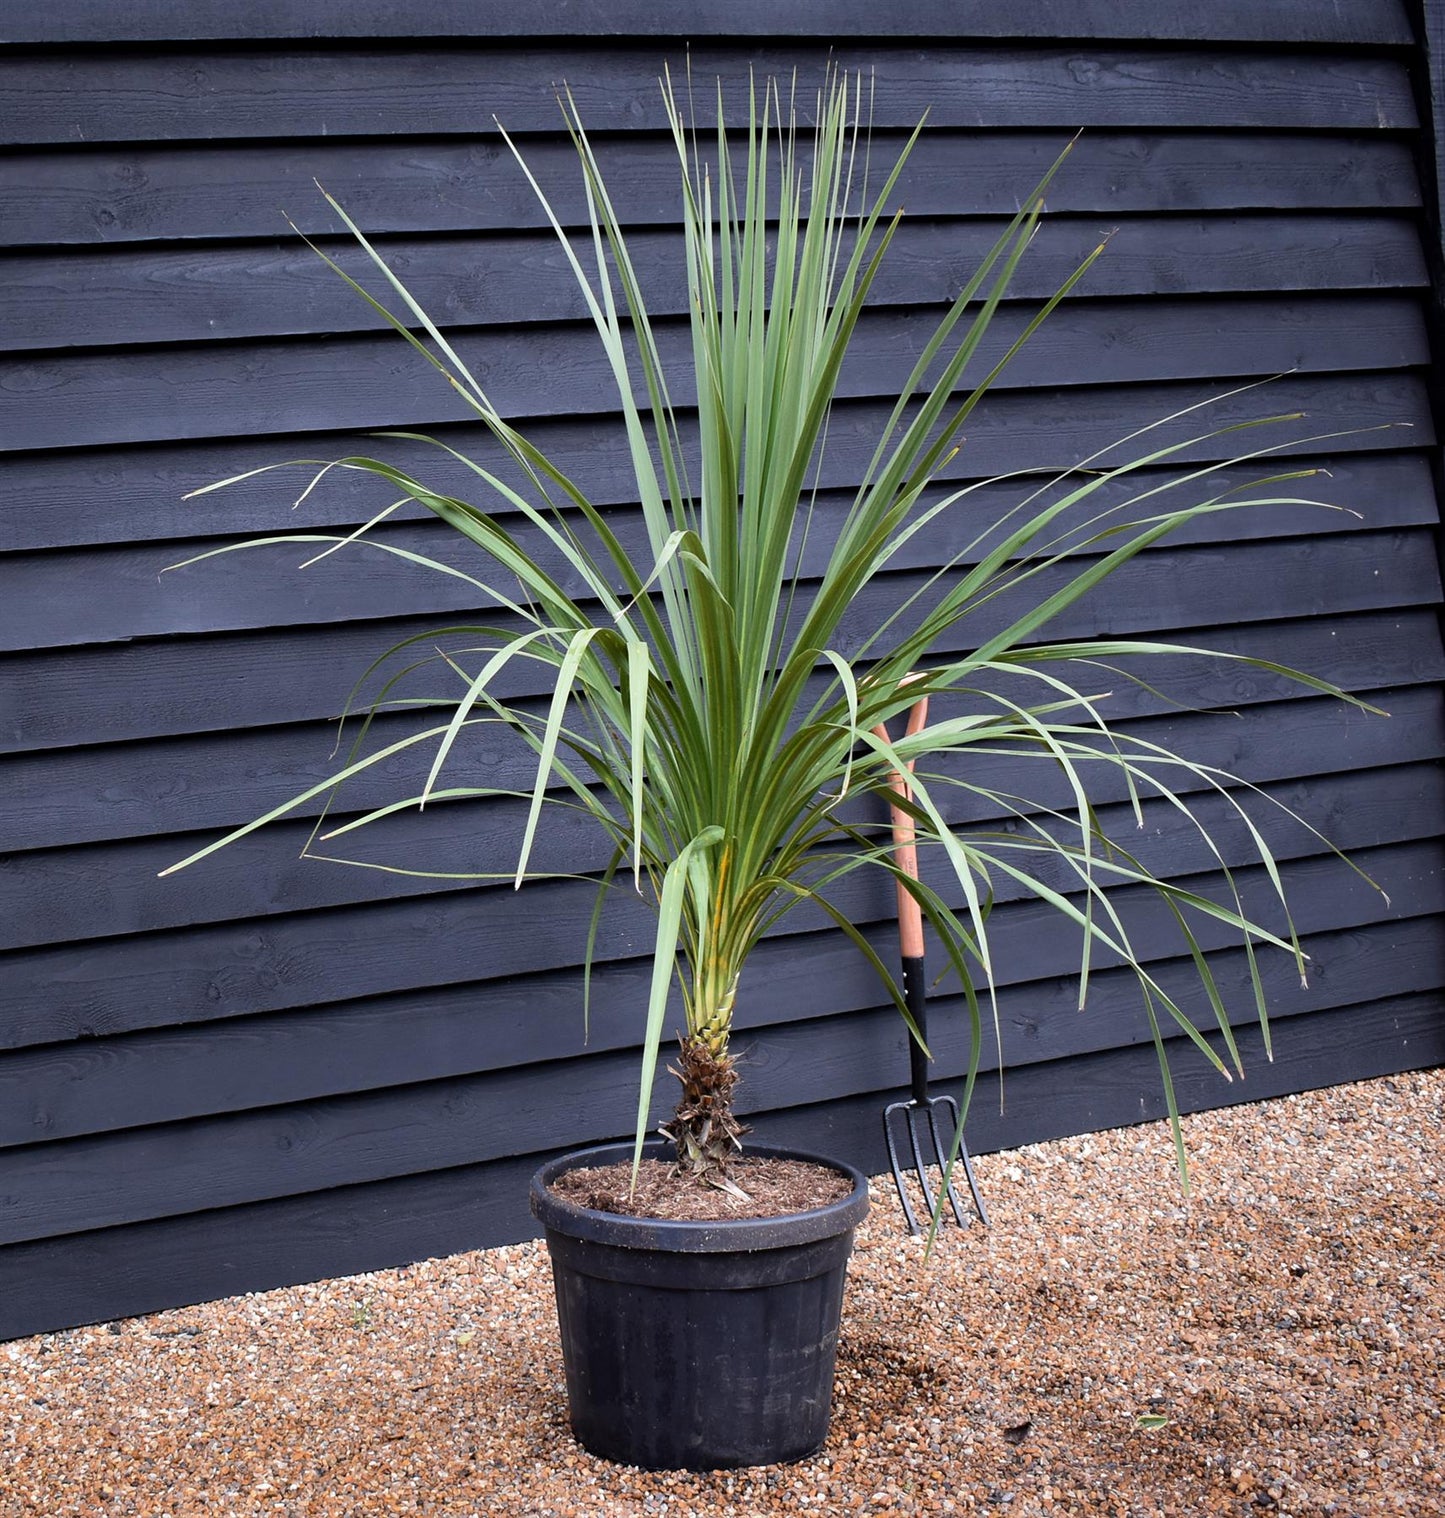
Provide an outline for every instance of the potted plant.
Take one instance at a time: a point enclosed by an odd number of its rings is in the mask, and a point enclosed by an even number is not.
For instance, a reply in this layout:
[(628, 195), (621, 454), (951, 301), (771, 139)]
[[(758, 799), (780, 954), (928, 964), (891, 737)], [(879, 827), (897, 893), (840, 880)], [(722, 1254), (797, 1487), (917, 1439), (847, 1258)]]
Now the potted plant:
[[(610, 849), (583, 955), (589, 976), (598, 915), (611, 888), (634, 888), (657, 908), (651, 990), (641, 1016), (638, 1103), (633, 1143), (567, 1158), (540, 1171), (532, 1193), (554, 1254), (574, 1427), (588, 1448), (632, 1463), (703, 1468), (803, 1457), (825, 1437), (844, 1266), (867, 1191), (856, 1172), (822, 1162), (823, 1201), (754, 1217), (730, 1034), (750, 952), (784, 915), (803, 904), (834, 922), (871, 964), (917, 1038), (902, 989), (833, 892), (856, 869), (882, 869), (915, 902), (963, 989), (973, 1029), (963, 1108), (972, 1089), (995, 979), (988, 918), (994, 883), (1008, 880), (1054, 907), (1081, 942), (1081, 983), (1097, 955), (1128, 965), (1139, 979), (1179, 1140), (1160, 1011), (1221, 1071), (1239, 1059), (1222, 999), (1190, 923), (1204, 917), (1231, 926), (1251, 957), (1264, 944), (1303, 960), (1268, 846), (1247, 823), (1280, 909), (1274, 927), (1247, 916), (1221, 852), (1217, 900), (1158, 878), (1098, 821), (1100, 793), (1191, 811), (1188, 795), (1203, 790), (1245, 815), (1225, 775), (1109, 726), (1097, 687), (1099, 664), (1173, 649), (1143, 640), (1045, 642), (1049, 622), (1170, 531), (1206, 516), (1280, 501), (1279, 485), (1311, 471), (1272, 472), (1244, 493), (1217, 482), (1220, 470), (1267, 452), (1234, 447), (1228, 460), (1158, 470), (1236, 428), (1186, 430), (1184, 411), (1136, 434), (1135, 454), (1037, 474), (1019, 460), (1016, 503), (922, 583), (906, 582), (881, 625), (853, 627), (849, 610), (905, 557), (910, 541), (969, 511), (977, 486), (943, 489), (937, 475), (962, 445), (965, 423), (1013, 357), (1102, 252), (1102, 245), (1003, 342), (994, 321), (1043, 210), (1044, 177), (937, 325), (896, 397), (853, 498), (840, 513), (819, 506), (814, 482), (851, 340), (900, 221), (892, 199), (917, 131), (875, 189), (865, 189), (862, 81), (830, 77), (806, 141), (773, 85), (751, 95), (746, 131), (706, 143), (663, 88), (679, 160), (690, 351), (654, 324), (593, 147), (569, 98), (566, 116), (586, 184), (592, 252), (584, 263), (533, 179), (611, 365), (641, 508), (641, 544), (500, 414), (460, 356), (335, 201), (331, 203), (377, 268), (380, 294), (338, 271), (464, 399), (510, 460), (510, 476), (435, 444), (473, 476), (484, 504), (464, 500), (388, 463), (360, 455), (324, 465), (376, 475), (451, 526), (478, 551), (468, 571), (494, 615), (440, 660), (456, 691), (435, 723), (368, 753), (365, 735), (331, 777), (173, 866), (177, 870), (296, 808), (345, 796), (345, 782), (419, 744), (431, 754), (420, 791), (317, 831), (334, 841), (408, 806), (446, 807), (507, 791), (453, 776), (466, 742), (510, 740), (536, 755), (516, 861), (473, 878), (528, 880), (543, 807), (574, 808), (599, 827)], [(1147, 887), (1177, 923), (1226, 1049), (1221, 1058), (1136, 952), (1112, 886)], [(625, 1199), (640, 1175), (673, 992), (680, 1001), (679, 1100), (664, 1132), (667, 1171), (689, 1198), (667, 1216), (627, 1216)], [(936, 883), (919, 879), (895, 857), (887, 801), (946, 866)], [(414, 639), (377, 662), (389, 676), (374, 710), (402, 701)], [(552, 695), (542, 711), (504, 694), (517, 669), (543, 670)], [(1007, 792), (969, 771), (969, 755), (1006, 751), (1017, 761)], [(1007, 827), (966, 829), (951, 822), (955, 794), (982, 800)], [(888, 724), (928, 699), (935, 716), (890, 741)], [(568, 1175), (621, 1160), (625, 1179), (564, 1185)], [(1029, 800), (1028, 776), (1046, 771), (1066, 799)], [(1314, 689), (1353, 699), (1314, 677), (1285, 671)], [(306, 541), (371, 543), (361, 532)]]

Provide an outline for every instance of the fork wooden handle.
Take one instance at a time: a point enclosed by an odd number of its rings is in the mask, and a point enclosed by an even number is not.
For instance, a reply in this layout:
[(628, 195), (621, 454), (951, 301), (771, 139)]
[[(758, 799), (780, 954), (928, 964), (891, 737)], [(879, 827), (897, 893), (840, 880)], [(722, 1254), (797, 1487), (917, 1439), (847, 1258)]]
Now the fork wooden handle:
[[(896, 884), (901, 953), (903, 958), (922, 960), (924, 949), (922, 914), (918, 902), (899, 880)], [(914, 819), (898, 806), (890, 806), (895, 862), (901, 872), (915, 881), (919, 879)], [(910, 710), (905, 735), (912, 736), (922, 729), (927, 719), (928, 697), (924, 696)], [(909, 781), (913, 766), (910, 761), (907, 773), (895, 771), (889, 777), (889, 789), (906, 800), (911, 800), (912, 790)], [(890, 742), (886, 724), (879, 723), (872, 731), (885, 742)]]

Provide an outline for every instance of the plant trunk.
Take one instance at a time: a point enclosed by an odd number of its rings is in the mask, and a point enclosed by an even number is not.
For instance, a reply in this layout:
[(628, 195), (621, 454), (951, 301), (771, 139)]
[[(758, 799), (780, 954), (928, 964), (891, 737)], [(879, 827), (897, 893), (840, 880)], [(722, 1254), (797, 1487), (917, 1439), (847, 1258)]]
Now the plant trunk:
[(739, 1076), (724, 1040), (719, 1050), (707, 1037), (697, 1035), (682, 1039), (678, 1064), (668, 1068), (682, 1083), (682, 1092), (671, 1121), (659, 1130), (676, 1145), (678, 1173), (735, 1195), (742, 1194), (730, 1174), (733, 1159), (741, 1150), (740, 1137), (749, 1130), (736, 1119), (732, 1109), (733, 1093)]

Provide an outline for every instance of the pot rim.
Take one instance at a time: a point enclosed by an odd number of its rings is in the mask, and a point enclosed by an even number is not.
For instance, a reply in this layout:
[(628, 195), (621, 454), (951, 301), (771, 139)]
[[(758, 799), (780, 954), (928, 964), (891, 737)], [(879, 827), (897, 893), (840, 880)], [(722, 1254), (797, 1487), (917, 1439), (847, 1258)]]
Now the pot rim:
[[(748, 1154), (803, 1161), (840, 1173), (853, 1183), (849, 1195), (820, 1207), (774, 1217), (684, 1221), (630, 1216), (582, 1207), (553, 1193), (549, 1183), (570, 1170), (632, 1159), (632, 1142), (596, 1146), (564, 1154), (539, 1168), (531, 1179), (531, 1210), (547, 1229), (566, 1236), (622, 1248), (694, 1253), (746, 1252), (799, 1246), (850, 1233), (868, 1212), (868, 1182), (861, 1172), (844, 1161), (803, 1151), (762, 1144), (748, 1146)], [(644, 1158), (665, 1158), (668, 1146), (652, 1142), (643, 1148)]]

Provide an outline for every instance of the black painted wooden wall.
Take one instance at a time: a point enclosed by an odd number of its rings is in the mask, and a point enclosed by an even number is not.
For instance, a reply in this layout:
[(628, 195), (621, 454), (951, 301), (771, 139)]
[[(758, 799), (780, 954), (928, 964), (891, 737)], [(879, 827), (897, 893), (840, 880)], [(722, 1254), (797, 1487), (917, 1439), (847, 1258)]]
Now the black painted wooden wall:
[[(516, 132), (573, 221), (582, 210), (553, 92), (571, 82), (649, 263), (669, 259), (674, 183), (654, 78), (690, 55), (657, 0), (531, 6), (319, 0), (249, 6), (77, 0), (0, 6), (0, 447), (6, 453), (0, 524), (0, 1337), (504, 1241), (528, 1234), (524, 1180), (544, 1154), (628, 1129), (649, 922), (623, 909), (608, 918), (589, 1045), (579, 1015), (580, 885), (464, 889), (297, 861), (306, 822), (277, 828), (176, 879), (156, 871), (322, 773), (343, 695), (373, 654), (468, 607), (458, 586), (345, 553), (299, 574), (300, 549), (234, 556), (158, 578), (162, 567), (247, 533), (349, 528), (378, 503), (338, 482), (293, 510), (290, 480), (275, 477), (185, 503), (186, 491), (266, 461), (348, 452), (359, 429), (401, 425), (477, 442), (445, 390), (297, 241), (282, 217), (339, 247), (313, 177), (343, 200), (485, 370), (497, 397), (626, 517), (629, 486), (600, 363), (562, 262), (492, 122)], [(1270, 825), (1316, 965), (1308, 992), (1275, 962), (1276, 1062), (1246, 1033), (1247, 1082), (1228, 1087), (1186, 1051), (1175, 1060), (1183, 1101), (1195, 1108), (1435, 1063), (1445, 1056), (1438, 522), (1426, 317), (1439, 232), (1421, 207), (1430, 125), (1427, 60), (1404, 0), (1006, 3), (712, 0), (691, 8), (693, 74), (818, 73), (826, 56), (876, 70), (880, 139), (931, 114), (903, 199), (911, 214), (833, 432), (830, 486), (854, 479), (902, 353), (1060, 144), (1085, 127), (1020, 290), (1037, 296), (1107, 228), (1118, 228), (1104, 261), (1018, 364), (951, 469), (961, 479), (1072, 459), (1153, 416), (1262, 375), (1285, 376), (1225, 412), (1302, 409), (1316, 434), (1372, 427), (1302, 451), (1331, 470), (1329, 498), (1361, 514), (1286, 511), (1219, 523), (1150, 553), (1067, 630), (1165, 635), (1305, 666), (1389, 708), (1385, 721), (1207, 658), (1158, 668), (1159, 694), (1121, 688), (1114, 705), (1137, 729), (1239, 772), (1315, 820), (1389, 890), (1388, 907), (1303, 831)], [(759, 1132), (882, 1167), (876, 1112), (908, 1068), (901, 1027), (852, 950), (802, 917), (762, 951), (744, 995), (747, 1106)], [(990, 1080), (971, 1120), (976, 1151), (1159, 1115), (1160, 1085), (1132, 981), (1099, 973), (1085, 1014), (1074, 1009), (1073, 944), (1040, 908), (1005, 899), (996, 914), (1008, 1078), (1004, 1113)], [(506, 862), (517, 814), (501, 803), (455, 815), (451, 858)], [(1209, 862), (1185, 828), (1158, 817), (1144, 846), (1184, 875)], [(882, 886), (856, 891), (851, 906), (891, 953), (891, 902)], [(941, 1073), (960, 1070), (965, 1036), (952, 1002), (936, 1018)], [(595, 867), (595, 843), (554, 828), (547, 856)], [(411, 518), (384, 530), (400, 546), (443, 548), (438, 528)], [(1248, 1022), (1241, 956), (1221, 952), (1218, 970)], [(1188, 962), (1160, 959), (1160, 979), (1182, 985)], [(938, 541), (907, 575), (953, 551)]]

